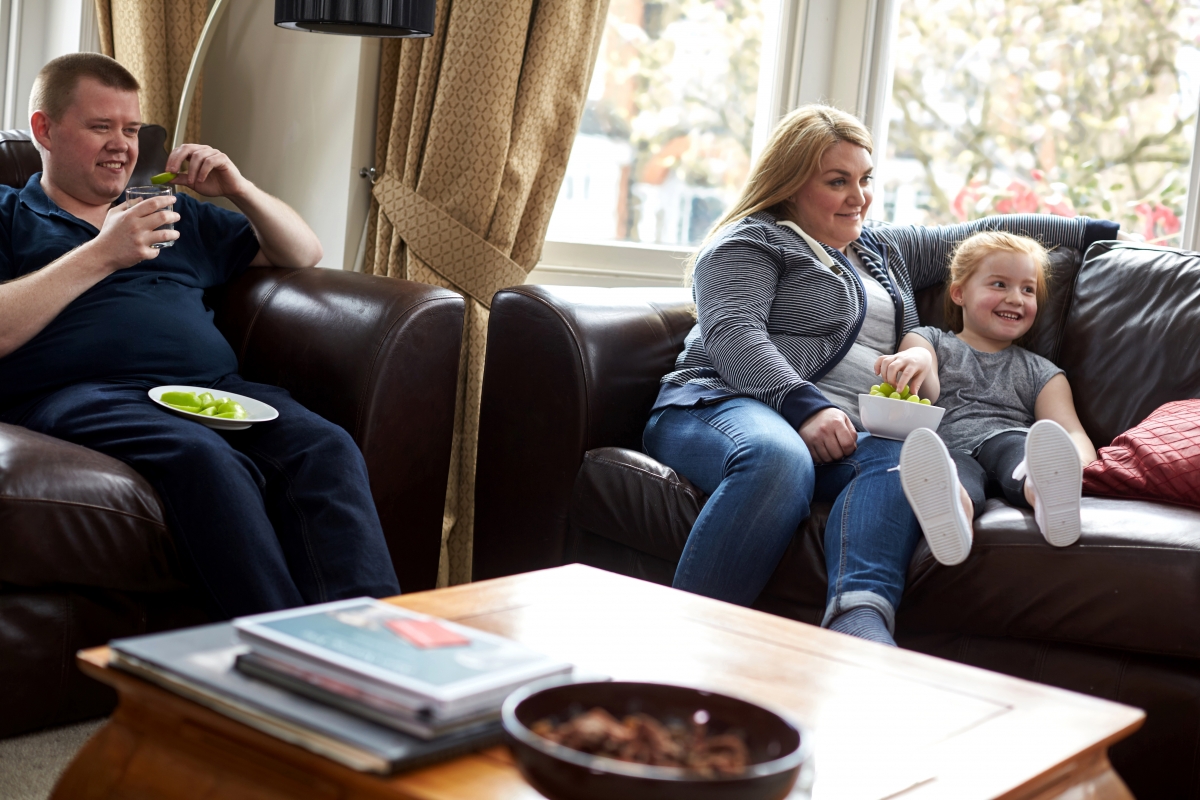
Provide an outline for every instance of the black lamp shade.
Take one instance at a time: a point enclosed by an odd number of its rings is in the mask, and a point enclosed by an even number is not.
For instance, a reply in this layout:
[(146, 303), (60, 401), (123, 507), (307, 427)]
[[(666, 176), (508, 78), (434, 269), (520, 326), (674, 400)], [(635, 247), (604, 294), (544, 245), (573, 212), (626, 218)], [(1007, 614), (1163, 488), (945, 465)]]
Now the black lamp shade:
[(433, 35), (435, 14), (435, 0), (275, 0), (275, 24), (281, 27), (304, 31), (357, 36), (397, 38), (427, 37)]

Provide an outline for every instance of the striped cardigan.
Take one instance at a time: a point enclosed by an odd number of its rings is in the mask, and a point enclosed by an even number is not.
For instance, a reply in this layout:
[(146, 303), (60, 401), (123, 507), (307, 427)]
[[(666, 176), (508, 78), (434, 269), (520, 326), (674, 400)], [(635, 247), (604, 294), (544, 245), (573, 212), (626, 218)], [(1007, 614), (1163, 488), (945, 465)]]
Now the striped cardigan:
[[(736, 396), (752, 397), (774, 408), (795, 428), (815, 412), (833, 405), (814, 384), (842, 359), (859, 334), (865, 315), (865, 289), (843, 253), (824, 246), (834, 260), (833, 269), (824, 266), (797, 232), (776, 224), (776, 216), (761, 211), (727, 227), (698, 255), (692, 284), (698, 318), (672, 371), (664, 376), (654, 408), (705, 404)], [(1046, 215), (995, 216), (964, 224), (936, 227), (882, 225), (864, 228), (861, 237), (851, 244), (869, 273), (888, 291), (896, 308), (896, 341), (919, 324), (913, 293), (945, 281), (953, 246), (978, 231), (1001, 230), (1036, 238), (1048, 247), (1063, 246), (1084, 250), (1094, 241), (1116, 238), (1117, 224), (1081, 217), (1070, 219)]]

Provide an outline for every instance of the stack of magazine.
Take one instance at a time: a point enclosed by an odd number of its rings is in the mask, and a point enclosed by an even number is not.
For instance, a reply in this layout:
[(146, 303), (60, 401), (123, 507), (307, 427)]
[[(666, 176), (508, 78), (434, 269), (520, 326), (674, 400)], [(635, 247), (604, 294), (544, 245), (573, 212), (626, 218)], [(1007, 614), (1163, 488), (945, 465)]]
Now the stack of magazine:
[(112, 665), (139, 675), (246, 724), (360, 770), (384, 773), (411, 768), (496, 743), (501, 739), (499, 708), (510, 691), (531, 681), (570, 674), (571, 665), (543, 655), (505, 638), (364, 597), (237, 619), (227, 623), (111, 642)]

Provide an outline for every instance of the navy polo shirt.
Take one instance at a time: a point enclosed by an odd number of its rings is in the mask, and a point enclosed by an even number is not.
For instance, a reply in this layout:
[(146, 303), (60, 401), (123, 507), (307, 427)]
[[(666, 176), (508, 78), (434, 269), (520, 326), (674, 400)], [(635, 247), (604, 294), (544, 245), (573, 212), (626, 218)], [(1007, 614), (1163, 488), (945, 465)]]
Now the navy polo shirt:
[[(180, 194), (174, 207), (181, 217), (175, 227), (181, 234), (173, 247), (163, 249), (158, 257), (112, 273), (74, 300), (36, 336), (0, 361), (0, 411), (8, 410), (75, 383), (102, 381), (152, 385), (171, 384), (208, 385), (237, 370), (237, 357), (213, 323), (213, 312), (204, 304), (203, 291), (240, 275), (259, 250), (258, 241), (245, 216)], [(0, 185), (0, 281), (13, 280), (36, 271), (98, 235), (98, 228), (60, 209), (41, 189), (39, 172), (20, 190)]]

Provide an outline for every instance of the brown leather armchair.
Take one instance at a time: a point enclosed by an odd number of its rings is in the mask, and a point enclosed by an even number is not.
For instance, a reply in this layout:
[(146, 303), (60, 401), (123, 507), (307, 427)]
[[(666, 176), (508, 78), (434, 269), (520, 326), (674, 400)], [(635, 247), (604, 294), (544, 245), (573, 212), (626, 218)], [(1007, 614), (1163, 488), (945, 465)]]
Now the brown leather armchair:
[[(241, 374), (251, 380), (286, 387), (301, 403), (349, 431), (366, 457), (372, 492), (403, 590), (432, 589), (436, 583), (446, 482), (448, 476), (464, 304), (461, 295), (419, 283), (324, 269), (254, 268), (208, 297), (218, 326), (237, 352)], [(157, 495), (139, 475), (122, 463), (94, 451), (17, 427), (0, 425), (0, 737), (105, 713), (115, 700), (109, 689), (83, 677), (74, 667), (74, 652), (110, 639), (207, 621), (186, 580)], [(0, 182), (21, 187), (40, 166), (40, 159), (24, 131), (0, 132)], [(165, 161), (162, 128), (144, 127), (136, 176), (161, 172)]]
[[(686, 538), (706, 498), (682, 476), (641, 452), (641, 434), (662, 375), (669, 371), (694, 320), (690, 292), (683, 289), (602, 289), (526, 286), (499, 291), (492, 301), (482, 397), (476, 485), (474, 578), (483, 579), (575, 561), (669, 585)], [(1085, 497), (1082, 541), (1060, 550), (1046, 545), (1030, 515), (992, 499), (976, 525), (974, 549), (966, 562), (953, 568), (938, 565), (922, 542), (910, 565), (906, 593), (897, 617), (897, 639), (904, 647), (1141, 707), (1149, 713), (1143, 729), (1111, 750), (1111, 759), (1138, 798), (1200, 797), (1200, 624), (1196, 611), (1200, 590), (1200, 511), (1160, 503)], [(1099, 242), (1086, 255), (1068, 249), (1055, 252), (1053, 294), (1040, 313), (1031, 348), (1062, 366), (1072, 383), (1081, 419), (1095, 444), (1104, 445), (1167, 401), (1200, 396), (1200, 254)], [(822, 535), (828, 505), (818, 505), (802, 526), (755, 607), (813, 624), (819, 623), (825, 604), (826, 579)], [(918, 298), (923, 321), (940, 325), (941, 288)]]

